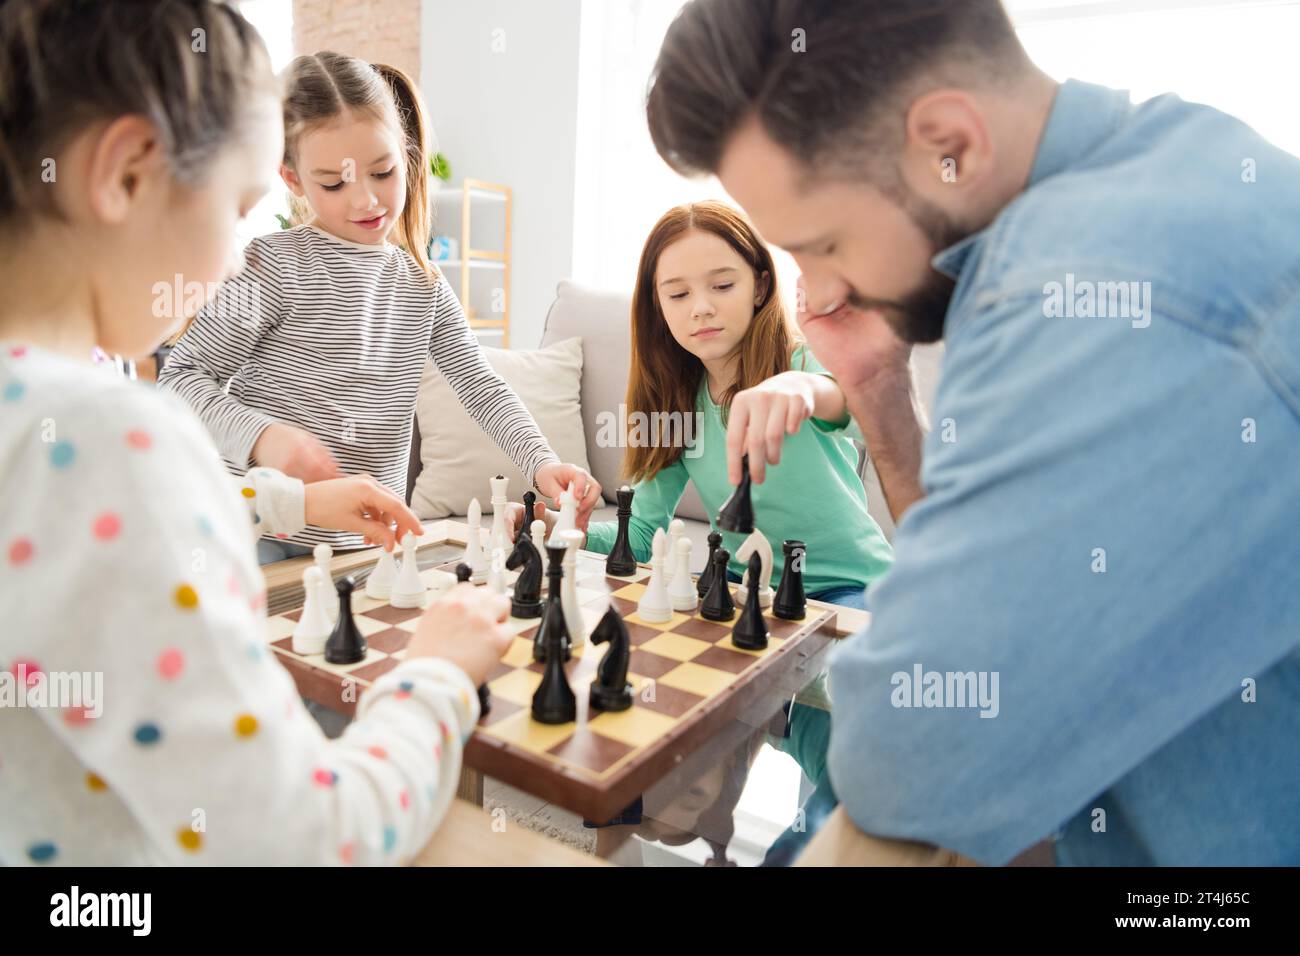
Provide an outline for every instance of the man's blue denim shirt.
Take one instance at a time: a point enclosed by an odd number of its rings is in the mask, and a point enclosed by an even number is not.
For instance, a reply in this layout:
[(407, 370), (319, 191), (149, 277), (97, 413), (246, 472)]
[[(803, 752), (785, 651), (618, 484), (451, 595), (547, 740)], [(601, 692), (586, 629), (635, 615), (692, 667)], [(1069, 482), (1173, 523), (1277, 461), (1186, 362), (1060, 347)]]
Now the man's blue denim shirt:
[(958, 281), (946, 320), (946, 356), (924, 451), (924, 499), (909, 510), (895, 535), (896, 564), (871, 591), (872, 624), (839, 647), (831, 668), (833, 784), (851, 818), (867, 833), (932, 842), (990, 864), (1002, 864), (1031, 844), (1055, 833), (1058, 861), (1073, 864), (1300, 864), (1300, 162), (1226, 114), (1167, 95), (1134, 106), (1126, 93), (1072, 81), (1060, 87), (1026, 188), (986, 229), (938, 255), (933, 265)]

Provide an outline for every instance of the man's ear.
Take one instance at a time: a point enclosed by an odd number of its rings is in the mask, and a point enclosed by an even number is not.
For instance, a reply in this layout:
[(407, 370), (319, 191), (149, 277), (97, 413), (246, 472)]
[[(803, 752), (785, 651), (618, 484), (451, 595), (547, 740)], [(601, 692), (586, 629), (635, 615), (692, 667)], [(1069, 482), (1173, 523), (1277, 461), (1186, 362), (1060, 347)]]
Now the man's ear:
[(301, 183), (295, 171), (290, 167), (282, 163), (279, 168), (279, 172), (282, 179), (293, 195), (302, 198), (304, 195), (304, 191)]
[(941, 89), (922, 95), (910, 105), (906, 118), (906, 139), (903, 151), (903, 163), (907, 179), (923, 194), (932, 197), (939, 192), (938, 187), (968, 187), (985, 177), (993, 167), (992, 142), (985, 116), (976, 101), (965, 91), (953, 89)]
[(87, 172), (87, 201), (92, 214), (105, 223), (116, 225), (124, 221), (131, 211), (150, 190), (164, 187), (168, 169), (156, 128), (141, 116), (129, 115), (117, 118), (106, 125), (91, 146)]

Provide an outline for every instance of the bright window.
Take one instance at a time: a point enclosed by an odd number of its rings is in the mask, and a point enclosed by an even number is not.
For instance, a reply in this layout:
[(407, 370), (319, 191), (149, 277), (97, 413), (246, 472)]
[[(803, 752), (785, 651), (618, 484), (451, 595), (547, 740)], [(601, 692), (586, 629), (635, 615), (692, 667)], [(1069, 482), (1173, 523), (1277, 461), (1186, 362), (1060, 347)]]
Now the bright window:
[[(240, 11), (260, 33), (270, 55), (272, 67), (277, 73), (283, 70), (293, 58), (292, 38), (293, 4), (288, 0), (242, 0), (237, 4)], [(240, 240), (245, 243), (258, 236), (272, 232), (280, 228), (276, 213), (287, 214), (286, 192), (278, 178), (266, 195), (250, 212), (238, 229)]]

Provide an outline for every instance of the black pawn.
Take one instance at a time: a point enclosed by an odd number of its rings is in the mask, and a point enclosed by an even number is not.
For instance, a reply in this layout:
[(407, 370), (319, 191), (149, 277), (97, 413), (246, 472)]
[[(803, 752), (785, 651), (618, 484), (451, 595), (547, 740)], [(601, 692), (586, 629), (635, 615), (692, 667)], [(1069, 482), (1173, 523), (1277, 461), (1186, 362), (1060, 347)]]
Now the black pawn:
[(702, 601), (708, 593), (713, 579), (713, 558), (722, 543), (722, 534), (712, 530), (707, 537), (709, 552), (703, 571), (697, 579), (697, 594)]
[[(490, 710), (490, 693), (486, 684), (482, 684), (477, 689), (480, 704), (481, 716), (488, 714)], [(470, 582), (472, 575), (472, 567), (466, 563), (462, 562), (455, 567), (455, 575), (458, 582)]]
[(513, 617), (523, 619), (535, 618), (542, 615), (543, 605), (540, 599), (542, 568), (542, 558), (530, 536), (525, 536), (518, 539), (506, 562), (506, 569), (520, 571), (514, 584), (511, 611)]
[(617, 532), (615, 541), (606, 561), (605, 568), (607, 574), (613, 576), (629, 576), (636, 572), (636, 560), (629, 542), (629, 523), (632, 512), (633, 490), (625, 485), (616, 492), (618, 505), (617, 510)]
[(749, 584), (743, 610), (732, 632), (732, 643), (739, 648), (754, 651), (764, 650), (768, 644), (768, 629), (762, 614), (758, 583), (760, 579), (762, 559), (758, 553), (751, 555), (748, 567), (748, 578)]
[(335, 585), (339, 600), (339, 614), (333, 630), (327, 641), (325, 648), (325, 660), (332, 664), (350, 664), (357, 663), (364, 659), (367, 647), (366, 640), (357, 627), (353, 618), (351, 607), (351, 597), (356, 583), (350, 575), (337, 581)]
[(716, 524), (723, 530), (747, 535), (754, 531), (754, 520), (751, 496), (751, 485), (748, 454), (742, 457), (742, 476), (740, 482), (717, 515)]
[(540, 626), (534, 637), (533, 657), (535, 661), (542, 662), (546, 660), (548, 642), (554, 637), (558, 637), (563, 661), (571, 659), (571, 640), (563, 614), (562, 599), (563, 560), (566, 550), (564, 546), (559, 546), (547, 546), (546, 550), (549, 557), (547, 572), (548, 586), (548, 594)]
[(515, 546), (519, 543), (520, 539), (526, 537), (531, 540), (531, 524), (534, 519), (536, 496), (534, 492), (530, 490), (524, 493), (522, 497), (524, 509), (524, 515), (514, 541)]
[(598, 665), (596, 678), (590, 686), (589, 701), (591, 708), (606, 711), (623, 711), (632, 706), (632, 686), (627, 680), (630, 656), (629, 635), (625, 624), (615, 608), (611, 606), (602, 617), (590, 635), (590, 641), (594, 646), (608, 642), (609, 647)]
[(803, 571), (806, 560), (806, 544), (801, 541), (788, 539), (783, 542), (783, 572), (772, 605), (773, 616), (787, 620), (803, 620), (806, 614), (806, 599), (803, 582)]
[(722, 622), (731, 621), (735, 615), (735, 605), (727, 582), (726, 571), (730, 555), (726, 548), (718, 548), (712, 558), (712, 566), (713, 576), (711, 586), (702, 603), (700, 613), (702, 617), (708, 620)]

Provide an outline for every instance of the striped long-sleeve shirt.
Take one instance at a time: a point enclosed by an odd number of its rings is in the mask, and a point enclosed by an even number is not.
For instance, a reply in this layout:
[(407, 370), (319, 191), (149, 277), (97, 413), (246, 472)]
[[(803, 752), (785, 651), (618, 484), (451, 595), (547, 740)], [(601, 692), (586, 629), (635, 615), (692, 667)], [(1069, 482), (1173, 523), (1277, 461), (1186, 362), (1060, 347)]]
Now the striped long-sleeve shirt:
[[(279, 421), (309, 430), (332, 452), (344, 474), (367, 473), (403, 498), (416, 400), (425, 360), (431, 360), (472, 417), (530, 478), (547, 461), (558, 460), (527, 409), (487, 362), (451, 288), (442, 276), (431, 282), (407, 253), (393, 244), (365, 245), (346, 241), (307, 224), (254, 239), (245, 250), (246, 265), (199, 313), (163, 367), (158, 384), (187, 400), (210, 431), (231, 473), (242, 474), (250, 468), (253, 445), (265, 427)], [(288, 539), (308, 546), (324, 541), (341, 550), (364, 546), (360, 535), (309, 526)]]

